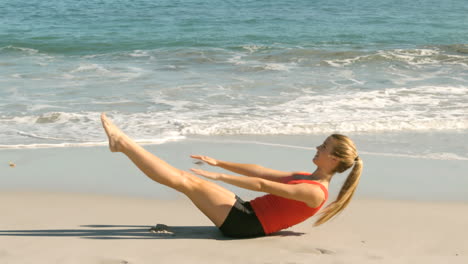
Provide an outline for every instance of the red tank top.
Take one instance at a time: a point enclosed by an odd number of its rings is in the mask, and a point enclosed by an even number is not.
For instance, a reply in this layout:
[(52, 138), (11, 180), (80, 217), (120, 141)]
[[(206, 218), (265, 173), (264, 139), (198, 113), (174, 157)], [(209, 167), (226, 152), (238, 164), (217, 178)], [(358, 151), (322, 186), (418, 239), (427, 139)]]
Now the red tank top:
[(286, 184), (293, 184), (306, 183), (319, 185), (325, 194), (325, 199), (318, 207), (314, 208), (309, 207), (306, 203), (277, 196), (272, 194), (268, 194), (254, 199), (250, 203), (260, 222), (264, 230), (265, 234), (273, 233), (290, 227), (304, 221), (318, 212), (328, 198), (328, 192), (325, 186), (318, 182), (311, 180), (302, 179), (298, 180), (292, 180), (286, 181)]

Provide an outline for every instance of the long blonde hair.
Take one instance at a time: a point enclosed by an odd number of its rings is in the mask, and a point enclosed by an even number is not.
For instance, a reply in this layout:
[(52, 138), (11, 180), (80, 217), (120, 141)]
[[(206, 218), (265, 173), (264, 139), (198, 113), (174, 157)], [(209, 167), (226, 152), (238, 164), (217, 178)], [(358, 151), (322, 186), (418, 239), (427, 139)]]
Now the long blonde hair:
[(360, 178), (363, 166), (363, 162), (358, 155), (356, 147), (352, 140), (346, 136), (339, 134), (332, 134), (331, 136), (334, 140), (334, 146), (331, 154), (339, 159), (340, 161), (334, 172), (341, 173), (352, 167), (353, 167), (342, 187), (335, 201), (331, 203), (322, 211), (318, 220), (313, 224), (316, 226), (323, 224), (341, 212), (350, 202), (354, 194)]

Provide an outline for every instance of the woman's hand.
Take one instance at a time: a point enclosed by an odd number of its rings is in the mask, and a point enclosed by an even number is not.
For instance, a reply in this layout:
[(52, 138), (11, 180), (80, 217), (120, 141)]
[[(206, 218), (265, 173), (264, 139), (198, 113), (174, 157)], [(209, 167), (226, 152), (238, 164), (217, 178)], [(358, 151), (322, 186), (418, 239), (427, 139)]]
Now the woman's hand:
[(203, 176), (210, 179), (215, 180), (220, 180), (221, 178), (221, 173), (211, 172), (198, 169), (191, 168), (193, 169), (190, 170), (198, 175)]
[(217, 160), (207, 156), (193, 155), (191, 155), (191, 158), (198, 159), (212, 166), (216, 166), (218, 165), (218, 161)]

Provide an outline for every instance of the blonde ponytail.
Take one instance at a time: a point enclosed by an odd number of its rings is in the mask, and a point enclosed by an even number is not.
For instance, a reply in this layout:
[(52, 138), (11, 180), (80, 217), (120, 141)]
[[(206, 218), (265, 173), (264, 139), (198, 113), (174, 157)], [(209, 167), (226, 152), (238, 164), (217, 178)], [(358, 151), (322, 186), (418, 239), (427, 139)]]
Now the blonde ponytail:
[(344, 183), (335, 201), (331, 203), (324, 209), (323, 209), (319, 218), (314, 224), (314, 226), (318, 226), (328, 221), (342, 211), (350, 202), (354, 194), (362, 172), (363, 163), (359, 156), (358, 156), (356, 148), (353, 142), (346, 136), (338, 134), (330, 135), (334, 140), (332, 155), (340, 159), (340, 162), (335, 170), (335, 171), (340, 173), (352, 167), (352, 169)]

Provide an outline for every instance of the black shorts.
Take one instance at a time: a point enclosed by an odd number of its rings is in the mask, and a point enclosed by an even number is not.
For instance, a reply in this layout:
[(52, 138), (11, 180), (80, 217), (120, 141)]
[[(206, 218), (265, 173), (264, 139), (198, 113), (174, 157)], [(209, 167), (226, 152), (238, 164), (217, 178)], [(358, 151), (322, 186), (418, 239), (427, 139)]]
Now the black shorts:
[(262, 226), (249, 202), (244, 201), (236, 195), (236, 201), (229, 213), (226, 219), (223, 223), (219, 228), (220, 230), (225, 236), (237, 238), (246, 238), (251, 237), (266, 236)]

